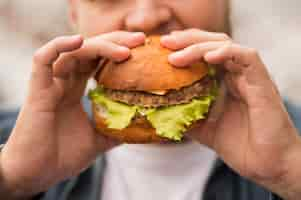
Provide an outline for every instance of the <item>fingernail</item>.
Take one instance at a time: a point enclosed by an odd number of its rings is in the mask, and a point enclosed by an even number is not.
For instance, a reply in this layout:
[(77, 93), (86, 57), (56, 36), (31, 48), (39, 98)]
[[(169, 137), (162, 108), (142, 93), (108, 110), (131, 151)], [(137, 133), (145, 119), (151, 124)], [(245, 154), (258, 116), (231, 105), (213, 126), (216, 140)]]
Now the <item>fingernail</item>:
[(168, 61), (172, 64), (178, 67), (185, 67), (187, 65), (185, 59), (185, 58), (181, 52), (176, 52), (171, 54), (170, 54), (168, 58)]
[(216, 53), (214, 51), (210, 51), (212, 52), (209, 52), (204, 55), (204, 59), (207, 61), (212, 59), (213, 56), (214, 58)]
[(118, 50), (121, 52), (129, 52), (129, 49), (125, 47), (121, 46), (117, 48), (119, 49)]
[(176, 48), (177, 50), (179, 45), (175, 37), (170, 35), (166, 35), (168, 36), (163, 36), (161, 37), (161, 41), (162, 45), (168, 48), (176, 50)]
[(142, 32), (136, 32), (132, 34), (134, 35), (132, 36), (137, 37), (145, 37), (145, 34)]
[(169, 55), (169, 59), (174, 60), (175, 60), (181, 56), (182, 55), (178, 52), (174, 52), (176, 53), (173, 53)]
[(174, 54), (170, 54), (168, 57), (168, 61), (172, 64), (175, 65), (177, 61), (178, 57), (178, 53), (172, 53)]
[(118, 56), (114, 59), (118, 62), (120, 62), (129, 57), (130, 53), (130, 50), (128, 48), (124, 47), (120, 46), (122, 47), (118, 47), (118, 52), (119, 50)]
[(165, 35), (161, 37), (161, 41), (164, 42), (174, 42), (174, 37), (169, 35)]
[(82, 36), (79, 34), (71, 36), (71, 39), (76, 40), (82, 39)]

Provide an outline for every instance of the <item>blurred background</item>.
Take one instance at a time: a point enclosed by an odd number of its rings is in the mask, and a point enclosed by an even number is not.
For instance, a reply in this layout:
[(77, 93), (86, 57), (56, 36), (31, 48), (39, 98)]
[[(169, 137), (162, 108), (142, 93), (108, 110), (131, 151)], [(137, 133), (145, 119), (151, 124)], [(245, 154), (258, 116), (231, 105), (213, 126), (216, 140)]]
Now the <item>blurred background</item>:
[[(255, 0), (251, 1), (233, 0), (232, 4), (232, 12), (233, 34), (234, 40), (259, 50), (272, 76), (279, 88), (282, 95), (287, 97), (297, 103), (301, 103), (301, 25), (301, 16), (300, 12), (301, 4), (301, 0), (274, 1), (276, 0)], [(41, 1), (35, 0), (0, 0), (0, 108), (8, 109), (17, 107), (21, 105), (26, 93), (31, 65), (31, 59), (33, 52), (43, 44), (56, 36), (73, 33), (68, 25), (66, 1), (62, 0)]]

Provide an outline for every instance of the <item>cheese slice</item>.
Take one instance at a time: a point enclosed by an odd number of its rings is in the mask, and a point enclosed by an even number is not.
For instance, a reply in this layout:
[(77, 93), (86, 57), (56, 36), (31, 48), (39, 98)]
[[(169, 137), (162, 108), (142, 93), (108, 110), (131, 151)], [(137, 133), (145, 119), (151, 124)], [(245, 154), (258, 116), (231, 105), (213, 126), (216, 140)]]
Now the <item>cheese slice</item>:
[(150, 93), (158, 95), (164, 95), (169, 91), (165, 90), (155, 90), (153, 91), (147, 91)]

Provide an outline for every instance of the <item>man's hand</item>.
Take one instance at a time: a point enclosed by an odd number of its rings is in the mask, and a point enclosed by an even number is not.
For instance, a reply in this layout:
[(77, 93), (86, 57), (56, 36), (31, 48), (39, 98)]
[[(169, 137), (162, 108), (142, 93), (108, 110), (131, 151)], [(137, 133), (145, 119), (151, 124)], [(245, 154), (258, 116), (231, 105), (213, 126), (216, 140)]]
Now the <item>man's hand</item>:
[(118, 32), (114, 32), (83, 40), (82, 36), (64, 37), (58, 38), (50, 42), (37, 51), (34, 56), (29, 91), (25, 104), (22, 108), (15, 127), (10, 137), (1, 154), (1, 160), (0, 164), (1, 168), (2, 183), (5, 187), (14, 192), (16, 196), (32, 195), (45, 190), (61, 180), (75, 175), (79, 173), (93, 162), (98, 154), (114, 146), (115, 143), (96, 133), (81, 105), (81, 98), (84, 92), (87, 81), (98, 67), (99, 63), (102, 58), (108, 58), (117, 61), (122, 61), (130, 56), (130, 48), (137, 46), (144, 43), (145, 36), (141, 33)]
[[(288, 199), (293, 199), (297, 193), (296, 189), (297, 185), (292, 185), (293, 179), (292, 175), (296, 176), (301, 163), (300, 157), (298, 165), (294, 159), (301, 155), (301, 145), (300, 138), (283, 104), (280, 96), (277, 90), (257, 52), (253, 49), (247, 48), (234, 43), (227, 35), (219, 33), (212, 33), (194, 29), (183, 31), (176, 31), (162, 38), (161, 42), (163, 46), (178, 51), (170, 55), (169, 61), (176, 66), (181, 67), (186, 66), (200, 59), (204, 59), (207, 63), (218, 65), (225, 71), (225, 83), (228, 91), (222, 91), (206, 122), (188, 134), (195, 139), (215, 150), (222, 159), (232, 168), (242, 175), (255, 181)], [(299, 180), (299, 191), (301, 194), (301, 183)], [(296, 178), (300, 178), (301, 173)]]

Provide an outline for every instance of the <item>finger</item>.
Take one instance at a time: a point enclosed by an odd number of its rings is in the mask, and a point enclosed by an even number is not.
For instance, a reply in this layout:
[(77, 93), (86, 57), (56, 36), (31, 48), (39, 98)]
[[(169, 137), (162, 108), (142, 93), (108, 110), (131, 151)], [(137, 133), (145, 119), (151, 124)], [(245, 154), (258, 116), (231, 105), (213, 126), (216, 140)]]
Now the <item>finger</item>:
[(33, 65), (31, 75), (31, 86), (34, 90), (36, 89), (45, 88), (49, 86), (52, 82), (52, 65), (56, 60), (62, 53), (67, 52), (73, 51), (81, 47), (83, 43), (83, 38), (80, 36), (70, 36), (68, 37), (60, 37), (53, 40), (44, 46), (35, 53), (33, 60)]
[(179, 67), (183, 67), (188, 66), (193, 63), (200, 60), (201, 59), (203, 59), (203, 57), (207, 52), (215, 50), (223, 46), (224, 44), (224, 42), (208, 42), (204, 43), (201, 43), (190, 46), (184, 49), (174, 53), (170, 54), (168, 59), (170, 63), (174, 65)]
[(65, 76), (69, 73), (74, 71), (79, 72), (83, 72), (88, 73), (93, 71), (102, 57), (107, 58), (111, 60), (119, 62), (125, 60), (130, 56), (130, 52), (129, 48), (135, 47), (144, 43), (145, 39), (145, 34), (138, 32), (135, 33), (120, 31), (117, 32), (109, 33), (102, 35), (98, 37), (92, 38), (86, 41), (85, 42), (82, 48), (77, 51), (65, 55), (61, 57), (55, 65), (55, 69), (54, 74), (57, 76)]
[(173, 32), (170, 34), (162, 37), (161, 40), (162, 45), (173, 50), (178, 50), (198, 43), (216, 41), (227, 41), (232, 39), (227, 35), (228, 34), (222, 33), (209, 32), (196, 29), (188, 29), (190, 30), (183, 31), (179, 31)]
[(101, 37), (100, 35), (100, 39), (102, 39), (115, 43), (119, 45), (128, 47), (129, 48), (133, 48), (142, 44), (145, 42), (145, 38), (146, 38), (145, 34), (141, 32), (131, 32), (121, 31), (117, 31), (115, 32), (104, 34)]
[(230, 95), (234, 98), (238, 100), (241, 100), (241, 98), (237, 85), (237, 80), (238, 76), (236, 76), (230, 73), (226, 73), (224, 77), (224, 80), (227, 86), (227, 88), (229, 95)]
[(250, 65), (258, 60), (258, 56), (255, 50), (247, 48), (242, 47), (239, 45), (231, 43), (225, 43), (223, 47), (207, 53), (204, 55), (204, 59), (208, 62), (212, 64), (225, 64), (226, 69), (231, 72), (238, 73), (236, 72), (241, 72), (244, 68), (248, 68)]
[(63, 76), (63, 77), (67, 75), (72, 72), (92, 72), (97, 65), (96, 63), (103, 57), (115, 61), (119, 62), (127, 59), (130, 55), (130, 50), (127, 48), (105, 40), (100, 40), (96, 42), (89, 42), (84, 44), (82, 48), (76, 51), (69, 54), (66, 54), (59, 58), (55, 64), (54, 71), (54, 75), (58, 77)]
[(252, 102), (257, 102), (258, 99), (263, 99), (259, 96), (271, 96), (275, 97), (277, 96), (274, 83), (271, 79), (267, 69), (261, 60), (256, 50), (248, 48), (235, 44), (226, 44), (221, 48), (217, 50), (207, 53), (204, 57), (207, 62), (213, 64), (222, 64), (227, 71), (230, 72), (229, 75), (231, 79), (233, 89), (231, 93), (234, 97), (243, 99), (248, 105), (256, 105), (256, 103), (249, 103)]
[(227, 43), (221, 48), (211, 52), (208, 52), (204, 57), (205, 61), (212, 64), (221, 64), (227, 71), (232, 72), (233, 75), (244, 75), (247, 77), (247, 81), (252, 84), (258, 85), (266, 85), (270, 86), (272, 82), (269, 73), (261, 59), (258, 53), (255, 49), (243, 47), (237, 44)]

